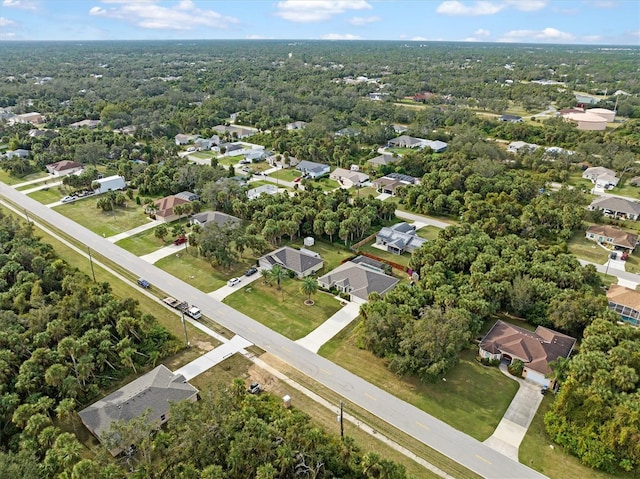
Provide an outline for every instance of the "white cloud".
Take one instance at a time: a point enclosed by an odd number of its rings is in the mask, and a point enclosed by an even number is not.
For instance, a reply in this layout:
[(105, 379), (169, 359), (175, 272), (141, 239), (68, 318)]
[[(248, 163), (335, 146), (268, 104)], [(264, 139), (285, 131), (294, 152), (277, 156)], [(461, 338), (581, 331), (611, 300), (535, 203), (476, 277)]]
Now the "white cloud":
[(354, 17), (349, 20), (349, 24), (356, 26), (361, 26), (381, 21), (381, 18), (377, 16), (370, 16), (368, 17)]
[(17, 8), (27, 10), (37, 10), (37, 3), (32, 0), (3, 0), (2, 4), (4, 7)]
[(321, 38), (324, 40), (358, 40), (362, 39), (361, 37), (356, 35), (350, 34), (343, 34), (332, 33), (324, 35)]
[(546, 7), (548, 0), (505, 0), (505, 3), (517, 9), (518, 10), (527, 12), (536, 11)]
[(17, 39), (17, 37), (16, 33), (12, 32), (0, 32), (0, 41), (7, 40), (13, 40)]
[(412, 41), (427, 41), (429, 40), (425, 37), (420, 36), (416, 36), (411, 38)]
[(13, 25), (17, 24), (15, 22), (11, 20), (4, 17), (0, 17), (0, 27), (4, 27)]
[(454, 0), (448, 0), (443, 2), (437, 7), (436, 12), (441, 14), (452, 15), (478, 16), (483, 15), (492, 15), (498, 13), (506, 7), (506, 3), (494, 3), (486, 1), (477, 1), (470, 5), (466, 5), (460, 1)]
[(305, 23), (318, 22), (327, 20), (336, 15), (352, 10), (358, 11), (371, 9), (373, 7), (365, 0), (285, 0), (277, 3), (277, 8), (276, 15), (286, 20), (299, 23)]
[(573, 34), (553, 28), (548, 27), (542, 30), (513, 30), (508, 32), (499, 39), (500, 42), (516, 42), (539, 41), (560, 42), (573, 40), (576, 38)]
[(238, 19), (224, 16), (212, 10), (204, 10), (197, 8), (192, 0), (180, 0), (176, 5), (167, 7), (158, 5), (155, 0), (101, 0), (104, 3), (121, 5), (116, 7), (105, 8), (94, 6), (89, 11), (90, 15), (117, 19), (131, 22), (142, 28), (157, 29), (188, 30), (202, 26), (218, 28), (225, 28), (229, 25), (238, 23)]
[(617, 3), (616, 1), (608, 0), (583, 0), (583, 1), (586, 5), (591, 6), (597, 8), (609, 9), (617, 7)]
[(480, 28), (474, 32), (474, 35), (477, 36), (485, 37), (490, 36), (491, 32), (488, 30), (487, 30)]

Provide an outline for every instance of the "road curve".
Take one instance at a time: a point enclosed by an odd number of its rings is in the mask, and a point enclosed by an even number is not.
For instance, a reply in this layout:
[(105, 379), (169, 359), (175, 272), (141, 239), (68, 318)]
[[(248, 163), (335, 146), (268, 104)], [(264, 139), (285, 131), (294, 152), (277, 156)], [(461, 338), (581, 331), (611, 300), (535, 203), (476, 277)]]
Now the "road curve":
[(156, 287), (180, 299), (198, 306), (204, 314), (218, 323), (255, 344), (354, 403), (481, 476), (491, 479), (541, 479), (545, 476), (497, 452), (478, 441), (411, 405), (382, 390), (332, 362), (308, 350), (257, 322), (136, 256), (8, 186), (0, 182), (0, 194), (45, 221), (59, 228), (69, 235), (128, 270), (136, 276), (146, 278)]

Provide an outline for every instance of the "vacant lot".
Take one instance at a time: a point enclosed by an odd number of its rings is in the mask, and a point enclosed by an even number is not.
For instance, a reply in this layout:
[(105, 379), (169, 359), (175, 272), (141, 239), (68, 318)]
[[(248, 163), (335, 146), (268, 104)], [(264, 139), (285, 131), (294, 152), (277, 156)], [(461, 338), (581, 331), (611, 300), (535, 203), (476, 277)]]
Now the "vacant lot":
[(371, 246), (375, 243), (375, 241), (359, 248), (359, 251), (368, 253), (378, 257), (384, 259), (406, 266), (408, 266), (411, 255), (406, 253), (401, 255), (394, 254)]
[(599, 264), (603, 264), (607, 262), (609, 252), (593, 241), (587, 240), (583, 231), (576, 231), (568, 243), (569, 251), (581, 259), (593, 262)]
[(170, 233), (167, 236), (164, 241), (156, 237), (155, 236), (155, 228), (153, 228), (121, 240), (116, 243), (119, 246), (138, 256), (143, 256), (159, 249), (165, 246), (171, 245), (174, 238)]
[(223, 302), (292, 340), (300, 339), (316, 328), (341, 308), (340, 304), (333, 296), (318, 291), (312, 298), (315, 304), (311, 306), (304, 305), (305, 296), (299, 291), (301, 282), (293, 279), (286, 279), (281, 285), (280, 291), (275, 284), (271, 286), (258, 279), (250, 285), (239, 290), (226, 298)]
[(293, 169), (282, 169), (272, 173), (269, 176), (276, 178), (280, 180), (293, 182), (295, 178), (301, 177), (301, 172), (297, 170)]
[(357, 325), (357, 320), (319, 350), (319, 354), (342, 366), (372, 383), (479, 440), (484, 440), (492, 434), (502, 417), (518, 388), (518, 383), (506, 377), (496, 368), (483, 366), (474, 360), (477, 349), (467, 349), (461, 353), (459, 363), (446, 374), (446, 381), (441, 381), (431, 384), (420, 383), (415, 377), (398, 377), (386, 367), (387, 361), (376, 357), (371, 353), (357, 347), (354, 331)]
[(61, 205), (54, 208), (56, 211), (74, 221), (96, 233), (107, 237), (124, 232), (149, 222), (148, 218), (144, 213), (144, 207), (137, 205), (133, 201), (129, 201), (126, 208), (118, 208), (112, 212), (104, 212), (96, 206), (99, 196), (93, 197)]
[(66, 187), (62, 185), (36, 191), (28, 194), (28, 196), (39, 202), (43, 204), (50, 204), (61, 200), (66, 194)]
[(40, 178), (48, 177), (48, 172), (38, 172), (23, 176), (13, 176), (9, 174), (6, 170), (0, 168), (0, 181), (8, 185), (13, 185)]

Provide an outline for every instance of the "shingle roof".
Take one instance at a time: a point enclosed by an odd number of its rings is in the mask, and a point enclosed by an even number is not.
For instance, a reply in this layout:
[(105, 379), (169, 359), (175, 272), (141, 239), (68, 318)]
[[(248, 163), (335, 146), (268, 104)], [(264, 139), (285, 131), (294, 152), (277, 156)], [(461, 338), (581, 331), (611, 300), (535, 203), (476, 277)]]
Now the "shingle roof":
[(588, 234), (600, 235), (612, 239), (615, 245), (623, 246), (631, 249), (635, 249), (638, 241), (638, 236), (636, 235), (608, 225), (592, 225), (587, 230)]
[(112, 422), (118, 420), (130, 420), (142, 415), (147, 409), (151, 409), (149, 420), (154, 422), (169, 411), (170, 402), (183, 400), (192, 397), (198, 393), (197, 389), (187, 382), (183, 376), (175, 374), (162, 364), (148, 373), (138, 378), (79, 412), (80, 417), (87, 428), (98, 438), (110, 428)]
[(367, 300), (371, 292), (383, 294), (395, 287), (399, 280), (391, 276), (373, 270), (365, 266), (348, 261), (318, 279), (319, 282), (330, 287), (337, 286), (347, 289), (351, 295)]
[(622, 198), (613, 196), (603, 196), (593, 200), (590, 206), (593, 208), (602, 209), (607, 209), (613, 211), (627, 214), (640, 215), (640, 203)]
[(538, 326), (535, 332), (498, 320), (480, 343), (480, 348), (493, 354), (505, 354), (523, 361), (528, 368), (546, 375), (551, 372), (548, 363), (560, 357), (568, 357), (572, 352), (576, 339), (550, 329)]
[(397, 162), (402, 158), (398, 156), (394, 157), (393, 155), (387, 154), (383, 154), (378, 156), (377, 156), (368, 160), (369, 163), (376, 165), (385, 165), (392, 164)]
[(407, 246), (411, 246), (417, 248), (423, 245), (428, 240), (415, 235), (413, 227), (405, 222), (401, 222), (391, 227), (383, 227), (376, 236), (385, 240), (387, 244), (403, 251)]
[(83, 164), (78, 162), (67, 160), (63, 160), (58, 162), (47, 165), (51, 170), (58, 171), (62, 171), (75, 168), (82, 168)]
[(171, 195), (155, 201), (154, 205), (156, 210), (156, 215), (166, 217), (173, 215), (173, 208), (177, 205), (188, 203), (189, 201), (178, 197), (173, 195)]
[(640, 292), (620, 285), (612, 284), (609, 288), (606, 294), (608, 301), (625, 306), (627, 306), (635, 310), (640, 311)]
[(303, 273), (323, 262), (323, 260), (319, 257), (313, 256), (287, 246), (285, 246), (270, 253), (259, 259), (265, 260), (272, 265), (279, 264), (284, 267), (297, 273)]
[(228, 224), (236, 224), (242, 221), (239, 218), (222, 212), (214, 211), (206, 211), (193, 215), (192, 218), (193, 220), (197, 220), (200, 224), (215, 223), (221, 226)]

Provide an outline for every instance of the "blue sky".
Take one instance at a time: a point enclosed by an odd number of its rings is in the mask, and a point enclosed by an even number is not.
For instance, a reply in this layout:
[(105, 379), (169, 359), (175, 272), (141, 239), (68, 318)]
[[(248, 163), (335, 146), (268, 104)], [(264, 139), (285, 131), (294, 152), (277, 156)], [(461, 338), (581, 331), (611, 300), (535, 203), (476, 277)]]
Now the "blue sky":
[(75, 0), (0, 0), (0, 40), (123, 40), (148, 39), (336, 39), (427, 41), (468, 41), (640, 45), (640, 0), (493, 0), (473, 1), (451, 0), (401, 0), (395, 1), (373, 0)]

